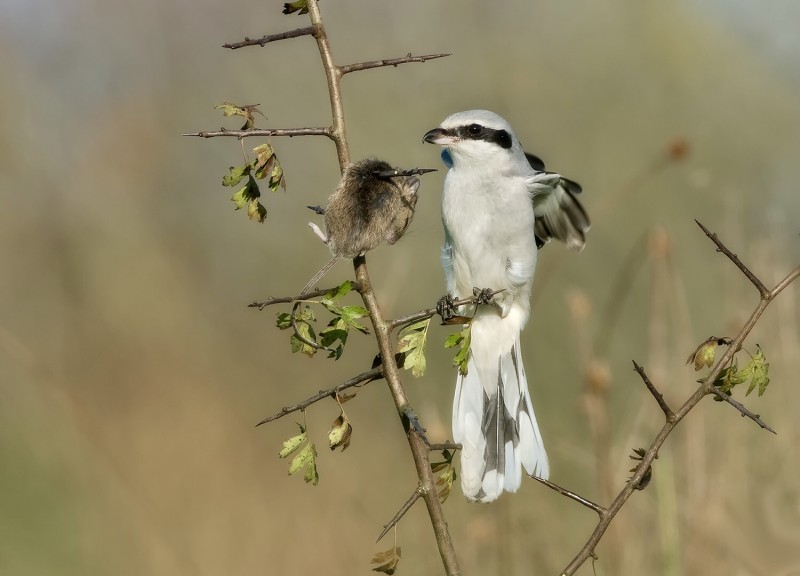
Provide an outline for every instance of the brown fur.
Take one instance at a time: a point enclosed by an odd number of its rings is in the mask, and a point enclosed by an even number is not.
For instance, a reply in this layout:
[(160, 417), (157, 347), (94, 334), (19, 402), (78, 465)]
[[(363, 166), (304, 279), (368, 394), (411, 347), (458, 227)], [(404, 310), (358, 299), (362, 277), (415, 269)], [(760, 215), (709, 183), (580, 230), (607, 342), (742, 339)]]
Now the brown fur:
[(416, 203), (419, 179), (415, 176), (380, 177), (374, 173), (395, 170), (386, 162), (372, 157), (347, 166), (339, 185), (331, 195), (325, 213), (325, 222), (328, 244), (334, 255), (351, 259), (377, 247), (384, 241), (391, 245), (398, 241), (405, 232), (413, 217)]

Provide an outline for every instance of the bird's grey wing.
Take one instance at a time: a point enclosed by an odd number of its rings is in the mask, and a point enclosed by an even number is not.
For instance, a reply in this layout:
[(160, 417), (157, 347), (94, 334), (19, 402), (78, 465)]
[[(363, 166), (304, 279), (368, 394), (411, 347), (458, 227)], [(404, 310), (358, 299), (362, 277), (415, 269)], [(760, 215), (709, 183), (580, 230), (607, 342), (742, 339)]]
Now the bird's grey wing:
[(583, 189), (577, 183), (552, 172), (537, 172), (527, 179), (528, 188), (532, 196), (535, 216), (534, 231), (538, 248), (542, 246), (553, 238), (562, 241), (572, 250), (579, 251), (585, 247), (585, 235), (590, 227), (589, 217), (577, 197)]

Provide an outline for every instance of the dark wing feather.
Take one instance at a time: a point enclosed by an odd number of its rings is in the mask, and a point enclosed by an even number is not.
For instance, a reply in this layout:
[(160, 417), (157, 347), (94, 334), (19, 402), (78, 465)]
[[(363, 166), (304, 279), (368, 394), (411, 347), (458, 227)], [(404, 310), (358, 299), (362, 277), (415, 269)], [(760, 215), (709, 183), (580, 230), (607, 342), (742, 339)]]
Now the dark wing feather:
[[(539, 171), (528, 180), (533, 199), (535, 216), (534, 229), (537, 247), (541, 247), (553, 238), (562, 241), (571, 249), (581, 251), (585, 245), (585, 235), (590, 227), (590, 219), (577, 197), (583, 190), (578, 183), (551, 172)], [(531, 165), (535, 168), (530, 155), (526, 155)]]

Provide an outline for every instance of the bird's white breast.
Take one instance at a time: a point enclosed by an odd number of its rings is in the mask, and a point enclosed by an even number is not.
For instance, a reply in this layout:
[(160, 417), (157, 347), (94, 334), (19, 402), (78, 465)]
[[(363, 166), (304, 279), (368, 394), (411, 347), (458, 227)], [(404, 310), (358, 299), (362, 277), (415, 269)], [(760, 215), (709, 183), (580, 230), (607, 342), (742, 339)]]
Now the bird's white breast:
[(463, 169), (450, 169), (445, 180), (442, 204), (443, 220), (452, 245), (453, 280), (455, 295), (460, 297), (471, 296), (473, 287), (497, 289), (505, 289), (503, 300), (522, 303), (527, 312), (530, 287), (535, 268), (537, 251), (535, 242), (533, 205), (523, 176), (488, 174), (482, 171), (471, 171)]

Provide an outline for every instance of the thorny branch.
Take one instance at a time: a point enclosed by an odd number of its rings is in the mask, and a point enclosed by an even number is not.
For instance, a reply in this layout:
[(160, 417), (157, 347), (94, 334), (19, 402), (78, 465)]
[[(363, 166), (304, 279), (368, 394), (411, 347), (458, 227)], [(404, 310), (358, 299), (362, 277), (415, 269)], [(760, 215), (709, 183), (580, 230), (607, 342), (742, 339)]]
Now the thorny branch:
[(634, 369), (639, 375), (648, 389), (654, 397), (659, 406), (662, 410), (667, 420), (670, 421), (674, 419), (675, 415), (666, 402), (663, 396), (656, 388), (646, 373), (643, 367), (639, 365), (633, 360)]
[(320, 391), (316, 394), (296, 404), (284, 407), (276, 413), (261, 420), (256, 426), (260, 426), (263, 424), (276, 420), (291, 413), (302, 410), (315, 403), (326, 398), (331, 397), (335, 399), (338, 393), (352, 387), (361, 386), (379, 379), (383, 377), (383, 373), (382, 366), (374, 369), (364, 372), (330, 389)]
[(340, 74), (343, 75), (353, 72), (371, 69), (381, 67), (391, 66), (396, 67), (401, 64), (407, 63), (424, 62), (452, 55), (447, 53), (413, 56), (410, 52), (407, 56), (398, 58), (356, 63), (342, 66), (338, 68)]
[(751, 419), (762, 428), (774, 434), (778, 434), (775, 430), (767, 424), (761, 419), (759, 414), (756, 414), (751, 411), (741, 403), (734, 399), (729, 395), (721, 391), (716, 387), (712, 385), (711, 392), (717, 398), (728, 403), (738, 410), (741, 413), (742, 417), (746, 417)]
[[(665, 415), (666, 421), (649, 447), (644, 453), (632, 476), (610, 505), (598, 512), (600, 519), (593, 532), (579, 552), (562, 572), (562, 576), (572, 576), (588, 558), (594, 557), (595, 549), (607, 530), (614, 518), (640, 484), (650, 468), (661, 446), (685, 416), (706, 396), (715, 393), (714, 383), (721, 372), (730, 362), (769, 304), (780, 292), (800, 275), (800, 265), (792, 271), (771, 290), (763, 288), (763, 284), (719, 238), (698, 222), (702, 230), (717, 246), (719, 251), (726, 255), (759, 290), (761, 297), (759, 303), (723, 355), (719, 359), (697, 389), (674, 414), (671, 420)], [(659, 392), (655, 391), (654, 395), (658, 401)], [(756, 416), (753, 421), (761, 422)]]
[(235, 137), (241, 139), (248, 137), (274, 137), (289, 136), (287, 137), (320, 135), (333, 139), (331, 127), (296, 128), (278, 129), (261, 129), (231, 130), (223, 127), (216, 131), (206, 131), (186, 133), (181, 134), (184, 136), (191, 136), (204, 138), (221, 137), (219, 136)]
[[(334, 142), (341, 172), (350, 164), (350, 154), (347, 139), (341, 88), (341, 80), (344, 74), (378, 67), (425, 61), (446, 56), (442, 54), (422, 56), (408, 55), (402, 58), (358, 63), (340, 67), (335, 64), (327, 34), (316, 0), (308, 0), (306, 5), (312, 26), (280, 34), (265, 36), (255, 40), (247, 38), (242, 42), (226, 44), (226, 48), (235, 49), (245, 46), (260, 45), (279, 40), (311, 35), (316, 41), (326, 78), (332, 119), (331, 126), (323, 128), (248, 130), (223, 130), (190, 133), (185, 135), (208, 138), (218, 136), (233, 136), (240, 139), (252, 136), (294, 136), (317, 135), (325, 136)], [(378, 372), (386, 380), (401, 421), (407, 427), (408, 414), (414, 414), (406, 396), (394, 355), (392, 336), (393, 323), (384, 319), (370, 282), (365, 257), (360, 256), (353, 260), (356, 278), (360, 287), (359, 291), (370, 316), (380, 353), (384, 361)], [(429, 448), (418, 427), (409, 426), (407, 436), (419, 481), (416, 500), (421, 498), (425, 501), (446, 574), (452, 576), (460, 574), (457, 558), (436, 489), (429, 458)], [(321, 393), (297, 405), (287, 407), (265, 422), (302, 408), (337, 391), (335, 388)], [(261, 309), (282, 299), (273, 298), (263, 302), (255, 302), (250, 306)], [(304, 298), (324, 294), (317, 291), (299, 295)], [(376, 376), (375, 372), (367, 372), (353, 379), (358, 380), (366, 375)], [(283, 301), (297, 302), (300, 297), (291, 297)]]
[(376, 540), (376, 542), (380, 541), (393, 527), (397, 525), (400, 520), (419, 498), (423, 495), (420, 487), (417, 488), (389, 522), (384, 527), (382, 531)]
[(246, 36), (243, 41), (232, 43), (227, 43), (222, 46), (225, 48), (232, 49), (238, 49), (244, 47), (257, 45), (262, 47), (266, 44), (271, 42), (308, 35), (314, 35), (315, 27), (311, 26), (271, 35), (266, 35), (257, 39), (252, 39)]
[[(335, 288), (319, 289), (303, 293), (297, 296), (275, 297), (270, 296), (265, 301), (259, 302), (253, 302), (247, 306), (261, 310), (267, 307), (274, 304), (289, 303), (313, 299), (324, 295), (335, 289)], [(352, 289), (356, 291), (360, 291), (362, 287), (353, 281)]]

